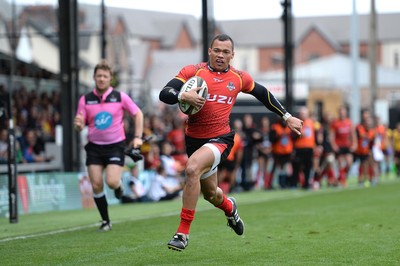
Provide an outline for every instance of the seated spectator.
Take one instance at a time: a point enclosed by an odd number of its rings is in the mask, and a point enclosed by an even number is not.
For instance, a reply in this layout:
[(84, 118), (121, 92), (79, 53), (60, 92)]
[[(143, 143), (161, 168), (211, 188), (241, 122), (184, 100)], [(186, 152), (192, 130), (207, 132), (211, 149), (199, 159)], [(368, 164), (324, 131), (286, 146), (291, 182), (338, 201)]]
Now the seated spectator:
[(146, 192), (145, 188), (141, 181), (138, 178), (139, 174), (138, 173), (138, 169), (137, 164), (135, 164), (128, 166), (130, 169), (131, 175), (130, 179), (128, 183), (129, 187), (127, 194), (123, 195), (120, 202), (124, 203), (143, 202), (147, 201)]
[(164, 166), (167, 177), (175, 177), (173, 178), (181, 177), (184, 170), (184, 165), (181, 164), (181, 162), (176, 160), (172, 155), (174, 147), (171, 143), (167, 141), (163, 141), (161, 144), (161, 154), (160, 158), (161, 162)]
[(150, 147), (148, 147), (148, 151), (146, 152), (141, 149), (142, 153), (144, 157), (144, 169), (147, 170), (151, 170), (156, 171), (157, 167), (161, 164), (160, 153), (160, 149), (159, 145), (155, 142), (150, 142)]
[(177, 116), (172, 122), (172, 129), (167, 134), (167, 141), (169, 141), (175, 148), (173, 155), (177, 155), (186, 154), (185, 151), (185, 146), (184, 121), (181, 117)]
[(79, 182), (79, 186), (81, 198), (82, 207), (85, 208), (93, 208), (95, 207), (95, 203), (93, 197), (93, 192), (91, 183), (89, 178), (87, 174), (85, 174), (81, 176)]
[(150, 189), (147, 196), (148, 196), (149, 200), (154, 201), (160, 201), (171, 200), (177, 198), (182, 190), (182, 186), (177, 178), (168, 178), (166, 174), (164, 166), (161, 164), (157, 169), (157, 173), (151, 184)]
[(54, 158), (50, 157), (47, 157), (45, 153), (45, 146), (43, 141), (39, 138), (38, 138), (36, 130), (32, 129), (26, 129), (22, 137), (18, 139), (22, 153), (22, 162), (26, 163), (47, 162), (51, 161)]

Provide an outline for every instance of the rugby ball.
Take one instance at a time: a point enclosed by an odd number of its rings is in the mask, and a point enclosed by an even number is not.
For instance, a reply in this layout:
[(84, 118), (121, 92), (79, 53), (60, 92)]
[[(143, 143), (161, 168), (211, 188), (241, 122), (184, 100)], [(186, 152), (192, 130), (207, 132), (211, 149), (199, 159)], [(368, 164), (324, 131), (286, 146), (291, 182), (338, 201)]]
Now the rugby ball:
[[(186, 92), (191, 90), (192, 89), (200, 87), (202, 88), (197, 93), (202, 97), (206, 99), (208, 92), (208, 88), (206, 83), (204, 79), (198, 76), (193, 76), (184, 83), (181, 88), (180, 92)], [(183, 102), (179, 102), (178, 104), (181, 111), (186, 114), (191, 115), (195, 114), (201, 110), (201, 108), (197, 109), (193, 106), (187, 103)]]

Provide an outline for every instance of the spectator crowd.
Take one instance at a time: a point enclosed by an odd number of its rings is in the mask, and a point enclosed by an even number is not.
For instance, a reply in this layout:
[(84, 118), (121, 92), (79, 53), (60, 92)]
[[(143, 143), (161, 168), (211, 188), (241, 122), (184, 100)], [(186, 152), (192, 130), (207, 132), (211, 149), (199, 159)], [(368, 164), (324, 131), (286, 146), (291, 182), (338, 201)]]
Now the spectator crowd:
[[(381, 123), (379, 117), (373, 117), (369, 110), (363, 110), (360, 124), (354, 124), (349, 117), (347, 107), (341, 106), (336, 114), (326, 112), (320, 120), (304, 106), (299, 108), (299, 116), (304, 122), (301, 137), (294, 135), (287, 127), (282, 119), (271, 119), (266, 115), (261, 117), (257, 123), (253, 114), (246, 114), (239, 118), (234, 118), (231, 123), (236, 132), (235, 144), (228, 158), (220, 165), (218, 171), (219, 185), (226, 193), (261, 189), (268, 190), (301, 188), (305, 190), (318, 189), (323, 186), (330, 187), (347, 187), (350, 174), (356, 175), (358, 184), (363, 187), (377, 184), (382, 176), (386, 176), (392, 171), (397, 171), (396, 175), (400, 178), (400, 122), (395, 129), (390, 129)], [(181, 181), (184, 177), (184, 165), (187, 158), (184, 152), (184, 132), (186, 116), (180, 115), (178, 109), (162, 106), (162, 115), (145, 115), (145, 137), (151, 137), (151, 141), (142, 146), (142, 152), (144, 156), (144, 172), (147, 179), (149, 172), (157, 173), (160, 165), (166, 165), (162, 158), (168, 156), (173, 162), (168, 163), (170, 169), (175, 169), (167, 175)]]
[[(365, 186), (376, 184), (384, 173), (388, 173), (393, 170), (400, 178), (400, 123), (391, 130), (381, 123), (379, 117), (375, 117), (367, 110), (363, 110), (359, 124), (353, 124), (346, 109), (343, 105), (336, 114), (325, 112), (320, 120), (305, 107), (300, 107), (298, 116), (304, 121), (303, 130), (300, 137), (291, 134), (284, 121), (276, 117), (272, 119), (266, 115), (256, 121), (252, 114), (244, 114), (241, 118), (232, 118), (231, 125), (236, 132), (235, 144), (228, 158), (218, 168), (219, 185), (226, 193), (260, 189), (270, 190), (278, 188), (283, 189), (300, 187), (306, 190), (320, 188), (321, 186), (346, 187), (350, 171), (358, 167), (356, 174), (359, 184)], [(179, 197), (184, 181), (184, 173), (187, 157), (185, 153), (185, 137), (184, 133), (186, 116), (180, 112), (178, 108), (160, 103), (157, 107), (159, 111), (152, 114), (145, 114), (144, 127), (144, 137), (149, 140), (140, 148), (143, 155), (143, 170), (131, 165), (129, 167), (131, 178), (127, 184), (123, 202), (160, 201)], [(46, 142), (55, 142), (55, 127), (60, 124), (60, 92), (39, 92), (22, 87), (12, 92), (12, 113), (17, 141), (17, 163), (25, 163), (49, 161), (53, 158), (46, 157), (44, 148)], [(7, 163), (7, 139), (8, 119), (0, 119), (0, 163)], [(125, 129), (128, 141), (134, 137), (132, 120), (125, 118)], [(7, 90), (0, 85), (0, 94), (4, 94)]]
[[(13, 90), (11, 97), (11, 114), (13, 118), (14, 131), (16, 139), (16, 163), (27, 163), (51, 161), (52, 157), (47, 157), (45, 151), (45, 142), (55, 142), (55, 130), (57, 125), (61, 125), (60, 104), (60, 95), (58, 91), (46, 92), (48, 91), (39, 92), (35, 90), (29, 90), (22, 86), (19, 89)], [(6, 163), (8, 158), (7, 151), (7, 142), (1, 138), (0, 145), (4, 151), (0, 153), (0, 163)], [(9, 125), (9, 121), (6, 109), (0, 121), (0, 129), (2, 133), (7, 132)], [(5, 87), (0, 84), (0, 96), (8, 95)], [(2, 103), (3, 107), (7, 104)]]

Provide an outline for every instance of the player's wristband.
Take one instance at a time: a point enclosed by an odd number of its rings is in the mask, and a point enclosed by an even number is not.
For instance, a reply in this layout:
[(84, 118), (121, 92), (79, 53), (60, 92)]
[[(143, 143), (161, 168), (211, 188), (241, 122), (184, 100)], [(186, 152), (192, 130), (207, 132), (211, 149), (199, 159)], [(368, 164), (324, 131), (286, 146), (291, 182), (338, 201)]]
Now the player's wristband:
[(142, 139), (142, 137), (140, 136), (134, 136), (134, 138)]
[(180, 92), (177, 97), (178, 98), (178, 102), (181, 102), (182, 94), (184, 92)]
[(284, 121), (287, 121), (292, 115), (288, 112), (287, 112), (283, 115), (282, 119), (283, 117)]

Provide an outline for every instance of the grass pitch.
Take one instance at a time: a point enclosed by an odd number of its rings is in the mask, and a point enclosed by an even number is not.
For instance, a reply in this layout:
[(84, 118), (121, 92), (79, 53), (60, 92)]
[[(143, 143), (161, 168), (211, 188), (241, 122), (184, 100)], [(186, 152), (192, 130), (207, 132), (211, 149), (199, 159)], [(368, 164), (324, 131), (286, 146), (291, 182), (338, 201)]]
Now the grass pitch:
[(239, 237), (228, 227), (223, 213), (201, 199), (191, 229), (189, 245), (185, 251), (178, 252), (167, 249), (167, 243), (173, 235), (178, 225), (181, 205), (180, 200), (162, 203), (151, 203), (111, 206), (109, 210), (113, 225), (113, 230), (109, 232), (97, 232), (99, 217), (96, 209), (74, 211), (21, 215), (17, 224), (9, 224), (7, 219), (0, 219), (0, 265), (7, 265), (215, 265), (400, 265), (400, 180), (392, 180), (367, 188), (352, 187), (345, 189), (323, 189), (319, 191), (254, 191), (234, 195), (237, 200), (239, 213), (244, 221), (246, 228), (244, 236)]

